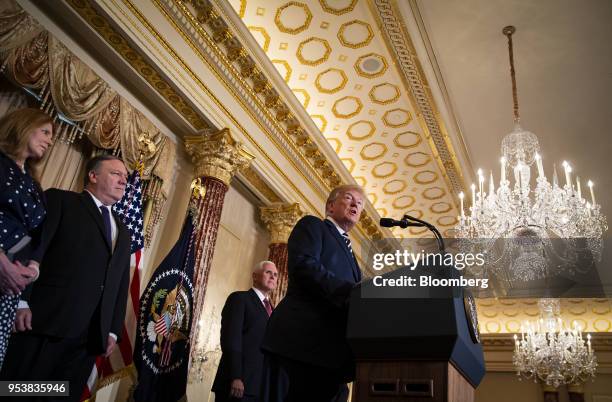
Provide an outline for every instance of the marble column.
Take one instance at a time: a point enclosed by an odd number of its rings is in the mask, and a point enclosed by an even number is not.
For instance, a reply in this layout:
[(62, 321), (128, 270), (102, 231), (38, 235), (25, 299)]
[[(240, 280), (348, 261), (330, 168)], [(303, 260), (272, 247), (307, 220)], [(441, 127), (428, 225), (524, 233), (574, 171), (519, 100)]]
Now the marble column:
[(271, 239), (269, 247), (269, 260), (275, 263), (279, 274), (278, 278), (277, 289), (272, 293), (271, 298), (272, 303), (276, 306), (284, 296), (286, 292), (288, 279), (287, 266), (288, 253), (287, 252), (287, 242), (290, 234), (296, 223), (304, 214), (298, 203), (292, 204), (280, 204), (260, 208), (261, 218), (271, 235)]
[(225, 196), (232, 178), (238, 171), (249, 166), (254, 157), (243, 149), (242, 144), (233, 139), (227, 127), (213, 134), (198, 136), (185, 136), (185, 147), (193, 162), (196, 179), (200, 179), (200, 183), (202, 196), (197, 199), (193, 205), (196, 221), (196, 252), (194, 278), (194, 290), (193, 321), (191, 334), (192, 344), (191, 350), (192, 354), (197, 348), (198, 338), (197, 329), (206, 291), (209, 272), (211, 267), (216, 240)]

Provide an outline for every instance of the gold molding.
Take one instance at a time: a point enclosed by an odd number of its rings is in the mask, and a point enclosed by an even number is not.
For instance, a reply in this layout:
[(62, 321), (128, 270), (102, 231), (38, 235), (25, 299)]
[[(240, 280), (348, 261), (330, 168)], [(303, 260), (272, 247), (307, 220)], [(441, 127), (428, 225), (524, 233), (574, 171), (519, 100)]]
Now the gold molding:
[[(404, 162), (407, 166), (412, 167), (421, 167), (426, 165), (431, 161), (431, 157), (429, 154), (419, 151), (411, 153), (410, 153), (404, 158)], [(409, 161), (409, 157), (410, 158), (416, 155), (424, 155), (426, 158), (424, 162), (420, 163), (414, 163)]]
[[(407, 183), (403, 180), (395, 179), (388, 182), (383, 185), (383, 192), (386, 194), (391, 195), (399, 193), (403, 191), (404, 191), (407, 186)], [(396, 182), (400, 183), (401, 187), (398, 190), (394, 191), (388, 190), (387, 188), (391, 183), (395, 183)]]
[[(363, 104), (359, 98), (352, 96), (344, 96), (344, 97), (337, 99), (334, 103), (332, 107), (332, 111), (333, 115), (337, 118), (346, 119), (353, 117), (360, 113), (363, 107)], [(356, 105), (356, 109), (350, 113), (344, 114), (338, 112), (337, 107), (340, 102), (346, 101), (347, 100), (353, 100)]]
[[(413, 148), (418, 146), (422, 141), (422, 139), (419, 133), (411, 131), (405, 131), (398, 134), (394, 137), (394, 142), (397, 147), (405, 149)], [(399, 140), (400, 136), (406, 135), (409, 134), (415, 136), (417, 140), (416, 142), (412, 144), (406, 145), (401, 144)]]
[[(386, 72), (388, 68), (388, 64), (386, 60), (382, 55), (375, 53), (369, 53), (364, 55), (360, 56), (354, 64), (354, 68), (357, 74), (362, 77), (371, 79), (372, 78), (380, 77)], [(382, 67), (379, 71), (373, 72), (369, 72), (362, 69), (361, 66), (362, 61), (368, 58), (372, 58), (372, 57), (376, 58), (382, 63)]]
[[(338, 31), (337, 36), (340, 42), (343, 46), (348, 47), (354, 49), (360, 48), (366, 46), (370, 43), (374, 36), (373, 32), (370, 26), (367, 22), (359, 20), (352, 20), (342, 24)], [(351, 42), (346, 39), (343, 34), (345, 29), (350, 26), (354, 24), (364, 26), (366, 27), (368, 33), (366, 39), (360, 42)]]
[[(290, 79), (292, 73), (292, 69), (288, 62), (286, 60), (278, 59), (274, 59), (270, 61), (275, 64), (279, 64), (283, 65), (286, 71), (283, 77), (283, 78), (287, 84), (288, 83)], [(277, 70), (278, 72), (278, 67)]]
[[(396, 172), (398, 168), (396, 163), (387, 161), (386, 162), (382, 162), (376, 165), (372, 168), (372, 175), (377, 178), (386, 178), (391, 176)], [(375, 169), (380, 168), (384, 165), (390, 165), (391, 169), (390, 173), (386, 174), (377, 173)]]
[[(310, 66), (316, 66), (321, 64), (328, 60), (331, 53), (332, 49), (327, 40), (321, 38), (315, 37), (309, 37), (300, 43), (296, 52), (296, 57), (302, 64)], [(305, 58), (302, 54), (303, 49), (309, 42), (317, 42), (322, 44), (325, 49), (323, 56), (315, 60), (310, 60)]]
[[(274, 20), (277, 27), (281, 32), (288, 33), (294, 35), (308, 29), (312, 20), (313, 16), (310, 10), (306, 4), (300, 2), (294, 1), (290, 1), (277, 9)], [(303, 9), (305, 13), (306, 17), (304, 24), (296, 28), (289, 28), (284, 26), (281, 20), (281, 15), (283, 11), (291, 6), (295, 6)]]
[[(434, 187), (429, 187), (422, 191), (422, 197), (428, 200), (437, 200), (445, 197), (446, 195), (446, 190), (442, 187), (436, 186), (432, 186)], [(434, 190), (441, 190), (441, 194), (438, 196), (431, 196), (427, 194), (428, 192)]]
[[(371, 121), (365, 120), (360, 120), (353, 123), (347, 128), (346, 133), (347, 135), (350, 139), (360, 141), (369, 138), (374, 135), (375, 131), (375, 126)], [(351, 131), (352, 128), (358, 124), (363, 124), (361, 123), (369, 125), (370, 128), (369, 133), (363, 136), (355, 136)]]
[[(420, 184), (428, 184), (433, 183), (438, 180), (438, 175), (436, 172), (429, 170), (422, 170), (424, 171), (420, 171), (414, 175), (413, 179), (415, 183)], [(420, 179), (419, 176), (426, 173), (433, 175), (433, 179), (429, 180)]]
[[(362, 159), (367, 160), (369, 161), (378, 159), (382, 157), (387, 153), (388, 149), (386, 145), (386, 144), (376, 142), (372, 142), (363, 146), (360, 152), (360, 155)], [(366, 152), (366, 148), (371, 147), (375, 147), (373, 146), (377, 146), (381, 148), (382, 148), (382, 152), (379, 153), (375, 156), (367, 155)]]
[[(383, 83), (379, 84), (373, 86), (368, 93), (370, 99), (375, 103), (385, 105), (392, 103), (398, 100), (400, 96), (400, 89), (395, 85), (388, 82)], [(384, 86), (389, 86), (393, 87), (396, 93), (393, 97), (385, 100), (378, 99), (375, 95), (375, 90)]]
[(286, 244), (293, 228), (297, 222), (305, 213), (298, 202), (291, 204), (283, 204), (273, 205), (266, 207), (260, 207), (260, 216), (271, 236), (270, 244)]
[(245, 178), (248, 183), (265, 197), (269, 202), (274, 203), (279, 203), (283, 201), (274, 190), (268, 186), (268, 185), (254, 169), (253, 169), (252, 165), (241, 171), (241, 175)]
[[(329, 68), (317, 74), (314, 84), (318, 91), (322, 93), (331, 94), (335, 93), (343, 89), (348, 81), (348, 78), (343, 70), (335, 68)], [(325, 88), (321, 85), (320, 81), (323, 75), (333, 72), (338, 73), (341, 78), (341, 83), (337, 87), (331, 88)]]
[(395, 60), (403, 82), (409, 90), (408, 95), (418, 113), (417, 120), (424, 132), (443, 176), (449, 187), (454, 191), (455, 195), (465, 190), (464, 176), (457, 157), (450, 140), (445, 126), (436, 107), (429, 85), (425, 77), (414, 47), (394, 0), (374, 0), (369, 3), (371, 11), (377, 18), (381, 28), (383, 40), (390, 51), (395, 56)]
[(174, 85), (165, 80), (156, 70), (153, 66), (146, 61), (143, 56), (136, 51), (112, 26), (110, 23), (95, 10), (89, 2), (77, 0), (67, 0), (68, 4), (91, 26), (97, 31), (103, 39), (144, 79), (181, 115), (196, 129), (198, 130), (211, 128), (205, 120), (191, 107), (183, 96), (173, 89)]
[(224, 128), (210, 135), (184, 136), (185, 149), (191, 157), (194, 165), (196, 178), (201, 177), (212, 177), (217, 179), (229, 186), (232, 178), (238, 170), (242, 170), (248, 167), (254, 158), (254, 156), (245, 150), (242, 143), (234, 139), (228, 128)]
[[(122, 0), (123, 2), (175, 60), (189, 75), (204, 93), (208, 95), (214, 102), (232, 121), (245, 137), (249, 139), (278, 173), (309, 206), (315, 212), (319, 210), (300, 190), (278, 165), (272, 157), (255, 142), (250, 134), (198, 77), (167, 42), (143, 16), (130, 0)], [(321, 154), (316, 152), (309, 152), (304, 148), (313, 146), (312, 142), (303, 140), (305, 132), (301, 127), (288, 124), (289, 129), (286, 136), (291, 146), (298, 149), (297, 154), (305, 164), (313, 169), (314, 177), (319, 178), (324, 187), (331, 188), (339, 184), (341, 179), (333, 167), (325, 159), (321, 159)], [(171, 17), (162, 5), (160, 0), (153, 0), (154, 4), (166, 19), (176, 30), (204, 63), (212, 67), (213, 72), (245, 111), (254, 118), (254, 121), (261, 129), (274, 143), (278, 144), (278, 140), (273, 138), (253, 111), (246, 107), (226, 80), (216, 69), (212, 63), (183, 31), (178, 25), (177, 20)], [(182, 2), (176, 3), (179, 12), (186, 16), (187, 20), (204, 39), (207, 44), (220, 56), (221, 62), (230, 63), (237, 54), (235, 47), (229, 47), (225, 49), (226, 56), (216, 44), (201, 27), (196, 27), (194, 23), (196, 19), (187, 9)], [(362, 214), (362, 219), (358, 227), (362, 233), (374, 238), (383, 238), (382, 232), (371, 217), (366, 214)], [(316, 193), (319, 189), (305, 174), (283, 147), (279, 145), (280, 150), (287, 159)], [(219, 18), (212, 9), (212, 5), (206, 0), (198, 0), (198, 4), (203, 7), (200, 11), (204, 13), (202, 23), (211, 22), (210, 17)], [(252, 64), (247, 63), (241, 65), (242, 72), (253, 73)], [(286, 124), (296, 121), (288, 113), (282, 121)], [(226, 31), (215, 32), (215, 39), (223, 40)], [(72, 8), (79, 10), (72, 2), (76, 2), (83, 7), (79, 0), (70, 0)], [(282, 116), (283, 107), (281, 103), (277, 118)], [(96, 13), (96, 16), (108, 24), (104, 18)], [(238, 75), (233, 74), (241, 82), (245, 81)], [(89, 20), (85, 18), (90, 25), (95, 28), (94, 24)], [(85, 4), (85, 9), (91, 9), (90, 4)], [(268, 109), (261, 108), (263, 111), (272, 114)], [(108, 37), (101, 35), (108, 43)], [(221, 26), (227, 26), (222, 20)], [(126, 55), (120, 53), (124, 59)], [(176, 109), (180, 112), (185, 109)]]
[[(395, 109), (387, 110), (383, 115), (382, 120), (384, 125), (388, 127), (397, 128), (405, 126), (409, 124), (413, 119), (412, 115), (409, 110), (404, 109), (400, 108), (393, 108)], [(388, 120), (388, 116), (394, 112), (405, 112), (406, 120), (400, 123), (392, 123)]]
[(264, 38), (264, 43), (262, 46), (263, 50), (266, 52), (268, 51), (271, 39), (270, 35), (269, 35), (264, 27), (256, 26), (247, 26), (248, 30), (252, 32), (259, 32)]
[[(392, 203), (392, 206), (397, 209), (404, 209), (412, 207), (415, 204), (416, 200), (412, 195), (402, 195), (402, 196), (395, 198)], [(402, 200), (400, 199), (406, 199), (410, 201), (407, 204), (403, 205), (404, 204), (399, 204), (398, 200)]]
[(319, 0), (319, 2), (324, 11), (325, 11), (331, 14), (337, 15), (341, 15), (346, 13), (352, 11), (357, 3), (357, 0), (351, 0), (351, 3), (346, 7), (338, 9), (331, 6), (327, 3), (327, 0)]

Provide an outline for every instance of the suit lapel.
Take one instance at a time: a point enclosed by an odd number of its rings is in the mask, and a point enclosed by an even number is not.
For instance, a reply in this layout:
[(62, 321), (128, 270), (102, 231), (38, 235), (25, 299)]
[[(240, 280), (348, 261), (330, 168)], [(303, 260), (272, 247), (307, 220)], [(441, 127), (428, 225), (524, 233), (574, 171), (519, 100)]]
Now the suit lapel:
[(85, 207), (85, 208), (95, 222), (99, 229), (104, 242), (107, 246), (111, 252), (112, 245), (108, 243), (105, 233), (105, 224), (104, 224), (101, 212), (97, 208), (95, 203), (91, 196), (85, 190), (81, 194), (81, 200)]
[(255, 304), (255, 308), (259, 311), (264, 314), (266, 318), (268, 318), (268, 314), (262, 302), (259, 298), (255, 291), (251, 288), (249, 291), (251, 302)]
[(346, 243), (343, 237), (339, 232), (334, 223), (327, 219), (323, 220), (326, 224), (329, 231), (339, 244), (341, 248), (344, 252), (347, 258), (350, 262), (353, 272), (353, 276), (356, 282), (359, 282), (361, 279), (361, 275), (354, 255), (350, 252)]

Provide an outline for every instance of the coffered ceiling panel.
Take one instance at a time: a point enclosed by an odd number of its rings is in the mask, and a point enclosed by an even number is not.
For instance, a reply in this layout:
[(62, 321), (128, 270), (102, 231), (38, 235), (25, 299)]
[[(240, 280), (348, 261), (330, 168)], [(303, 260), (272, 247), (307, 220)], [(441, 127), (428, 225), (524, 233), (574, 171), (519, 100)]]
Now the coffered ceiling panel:
[[(457, 212), (450, 190), (418, 118), (419, 114), (411, 100), (394, 58), (368, 2), (363, 0), (288, 1), (284, 0), (230, 0), (233, 7), (287, 84), (358, 183), (364, 186), (369, 199), (381, 215), (398, 218), (409, 212), (440, 226), (441, 231), (445, 232), (455, 224)], [(400, 237), (409, 232), (394, 232)], [(421, 230), (411, 234), (425, 235)]]

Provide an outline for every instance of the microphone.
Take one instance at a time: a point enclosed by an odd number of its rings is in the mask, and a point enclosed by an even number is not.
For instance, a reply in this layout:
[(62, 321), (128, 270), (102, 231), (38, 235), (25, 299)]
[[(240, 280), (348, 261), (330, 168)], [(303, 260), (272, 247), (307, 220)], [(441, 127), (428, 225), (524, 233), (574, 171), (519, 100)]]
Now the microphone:
[(422, 223), (410, 222), (407, 219), (397, 220), (391, 218), (381, 218), (380, 221), (380, 226), (383, 227), (398, 227), (405, 228), (410, 226), (413, 227), (419, 227), (426, 226)]
[(445, 252), (445, 247), (444, 243), (443, 238), (437, 228), (433, 225), (427, 222), (409, 215), (403, 215), (402, 221), (406, 220), (407, 221), (412, 221), (410, 226), (414, 226), (418, 224), (421, 226), (427, 227), (435, 236), (438, 243), (439, 250), (444, 254)]

